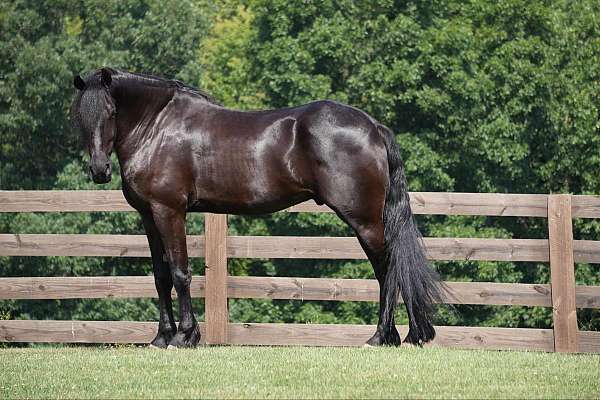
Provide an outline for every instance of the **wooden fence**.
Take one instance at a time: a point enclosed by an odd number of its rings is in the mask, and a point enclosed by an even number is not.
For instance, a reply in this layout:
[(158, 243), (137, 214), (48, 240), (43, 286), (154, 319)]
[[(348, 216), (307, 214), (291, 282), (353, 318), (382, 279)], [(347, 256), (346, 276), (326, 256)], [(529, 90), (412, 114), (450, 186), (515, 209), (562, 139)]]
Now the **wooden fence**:
[[(548, 219), (548, 239), (425, 238), (429, 258), (433, 260), (473, 260), (550, 262), (551, 284), (448, 282), (449, 292), (443, 302), (455, 304), (540, 306), (553, 308), (553, 329), (539, 329), (438, 326), (435, 345), (471, 348), (519, 349), (566, 352), (600, 352), (600, 332), (577, 330), (577, 308), (600, 308), (600, 287), (575, 285), (574, 262), (600, 263), (600, 241), (573, 240), (572, 218), (600, 218), (600, 196), (564, 195), (436, 193), (412, 192), (411, 205), (415, 214), (470, 215), (538, 217)], [(340, 301), (378, 301), (378, 286), (376, 280), (227, 276), (227, 258), (366, 259), (356, 239), (352, 237), (300, 237), (228, 236), (226, 215), (206, 214), (205, 236), (188, 236), (188, 249), (191, 257), (206, 257), (206, 276), (194, 276), (192, 283), (192, 296), (205, 298), (205, 322), (201, 324), (204, 344), (280, 345), (362, 345), (374, 331), (374, 326), (350, 325), (228, 323), (227, 298), (294, 299)], [(0, 341), (13, 342), (145, 343), (155, 337), (156, 322), (98, 321), (0, 320)], [(153, 277), (120, 276), (116, 277), (36, 277), (0, 278), (0, 299), (144, 298), (156, 297)], [(0, 234), (0, 256), (83, 256), (150, 257), (145, 235), (22, 234)], [(132, 211), (119, 191), (0, 191), (0, 212), (63, 212)], [(332, 212), (326, 207), (307, 202), (284, 210), (288, 212)], [(406, 334), (406, 326), (398, 326), (402, 335)]]

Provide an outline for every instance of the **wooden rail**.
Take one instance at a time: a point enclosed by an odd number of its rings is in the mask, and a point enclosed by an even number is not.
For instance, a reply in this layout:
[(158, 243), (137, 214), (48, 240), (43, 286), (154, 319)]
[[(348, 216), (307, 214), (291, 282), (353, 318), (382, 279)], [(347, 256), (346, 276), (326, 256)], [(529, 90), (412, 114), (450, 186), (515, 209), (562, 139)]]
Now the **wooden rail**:
[[(98, 298), (153, 298), (157, 296), (153, 278), (149, 276), (108, 276), (106, 277), (30, 277), (0, 278), (0, 300), (15, 299), (75, 299)], [(253, 298), (301, 300), (348, 301), (378, 301), (380, 288), (374, 279), (293, 278), (281, 277), (264, 277), (228, 276), (227, 281), (227, 298)], [(550, 284), (536, 284), (475, 282), (459, 282), (445, 281), (447, 292), (442, 300), (448, 304), (501, 305), (540, 306), (548, 307), (552, 306)], [(579, 285), (576, 288), (576, 304), (578, 308), (600, 308), (600, 287)], [(205, 276), (194, 276), (191, 287), (192, 297), (205, 297)], [(172, 296), (177, 296), (173, 289)]]
[[(148, 343), (156, 334), (157, 324), (152, 322), (106, 321), (62, 321), (40, 320), (11, 320), (0, 322), (0, 338), (6, 342), (87, 343)], [(370, 325), (267, 324), (263, 323), (234, 323), (229, 325), (227, 343), (237, 345), (292, 345), (315, 346), (362, 346), (376, 328)], [(494, 328), (438, 326), (436, 339), (430, 345), (448, 346), (462, 348), (475, 348), (521, 350), (554, 351), (553, 329)], [(580, 352), (600, 353), (600, 332), (579, 332)], [(200, 323), (202, 338), (201, 343), (206, 343), (206, 323)], [(407, 326), (397, 326), (401, 332), (406, 332)]]
[[(547, 205), (549, 194), (517, 194), (410, 192), (411, 206), (415, 214), (464, 215), (547, 217)], [(96, 190), (58, 191), (54, 190), (18, 191), (0, 191), (0, 212), (91, 212), (114, 211), (135, 211), (125, 200), (121, 191), (115, 190)], [(600, 196), (580, 195), (571, 195), (573, 218), (600, 218)], [(291, 212), (333, 212), (326, 206), (320, 206), (312, 201), (307, 202), (291, 207), (284, 211)]]
[[(548, 194), (517, 194), (410, 192), (411, 206), (415, 214), (464, 215), (547, 217)], [(46, 191), (42, 190), (30, 191), (0, 191), (0, 212), (91, 212), (114, 211), (135, 211), (125, 200), (121, 191), (111, 190)], [(572, 201), (572, 213), (574, 218), (600, 218), (600, 196), (580, 195), (571, 195)], [(291, 207), (284, 211), (293, 212), (333, 212), (327, 207), (318, 205), (312, 201), (307, 202)]]
[[(144, 235), (45, 234), (0, 234), (0, 256), (96, 256), (119, 257), (150, 257), (150, 252)], [(227, 258), (279, 258), (310, 259), (367, 259), (356, 238), (350, 237), (301, 237), (279, 236), (227, 236), (226, 252)], [(458, 260), (489, 261), (528, 261), (549, 262), (549, 245), (547, 239), (491, 239), (469, 238), (424, 238), (429, 259), (441, 261)], [(573, 244), (574, 261), (582, 263), (600, 263), (600, 241), (576, 240)], [(188, 235), (188, 253), (190, 257), (204, 257), (205, 249), (205, 236)]]
[[(440, 193), (412, 192), (410, 205), (417, 214), (508, 216), (548, 218), (548, 239), (425, 238), (429, 258), (433, 260), (533, 261), (550, 263), (551, 284), (490, 283), (486, 282), (446, 282), (448, 291), (442, 302), (456, 304), (540, 306), (553, 308), (554, 329), (528, 329), (461, 327), (439, 327), (435, 344), (446, 346), (576, 352), (600, 352), (600, 332), (578, 332), (576, 308), (600, 308), (600, 287), (574, 285), (574, 262), (600, 263), (600, 241), (577, 241), (572, 238), (572, 218), (600, 218), (600, 197), (571, 195)], [(188, 236), (188, 251), (190, 257), (206, 257), (206, 277), (196, 276), (192, 281), (192, 296), (205, 297), (206, 323), (202, 325), (203, 340), (210, 344), (361, 345), (372, 333), (375, 327), (350, 325), (248, 324), (228, 323), (227, 298), (252, 298), (341, 301), (377, 301), (379, 289), (375, 280), (265, 277), (233, 277), (227, 275), (227, 258), (366, 259), (355, 237), (305, 237), (227, 236), (226, 216), (206, 214), (204, 236)], [(0, 299), (132, 298), (156, 297), (153, 277), (112, 277), (34, 277), (0, 278)], [(150, 257), (147, 242), (143, 235), (85, 235), (0, 233), (0, 256), (83, 256)], [(0, 341), (34, 341), (96, 343), (147, 343), (155, 333), (155, 323), (72, 321), (13, 321), (0, 321)], [(119, 191), (0, 191), (0, 212), (133, 212)], [(328, 207), (308, 202), (288, 208), (286, 212), (332, 212)], [(399, 327), (403, 335), (406, 327)]]

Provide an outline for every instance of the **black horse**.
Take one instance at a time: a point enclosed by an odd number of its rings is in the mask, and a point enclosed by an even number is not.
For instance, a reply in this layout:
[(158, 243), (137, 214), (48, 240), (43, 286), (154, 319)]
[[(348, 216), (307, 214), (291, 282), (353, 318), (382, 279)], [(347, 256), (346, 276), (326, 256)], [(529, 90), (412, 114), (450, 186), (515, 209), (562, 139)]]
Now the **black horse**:
[[(192, 347), (199, 342), (200, 334), (191, 306), (190, 288), (191, 276), (187, 254), (185, 220), (188, 211), (237, 214), (263, 214), (277, 211), (310, 199), (328, 206), (355, 231), (361, 245), (373, 266), (380, 288), (379, 320), (376, 332), (368, 341), (368, 345), (398, 345), (402, 342), (394, 323), (394, 308), (401, 293), (409, 315), (409, 332), (405, 341), (418, 345), (434, 338), (435, 332), (431, 322), (432, 304), (440, 298), (437, 274), (428, 267), (420, 235), (414, 221), (398, 146), (391, 131), (361, 110), (332, 101), (318, 101), (297, 107), (275, 110), (242, 112), (222, 107), (206, 93), (177, 81), (104, 67), (84, 78), (76, 76), (73, 82), (78, 91), (72, 107), (72, 119), (86, 141), (91, 158), (89, 167), (94, 183), (107, 183), (111, 176), (110, 154), (115, 149), (120, 165), (125, 199), (141, 214), (151, 250), (156, 287), (159, 296), (160, 316), (158, 334), (151, 344), (158, 347)], [(172, 312), (171, 291), (174, 285), (179, 299), (180, 322), (177, 328)]]

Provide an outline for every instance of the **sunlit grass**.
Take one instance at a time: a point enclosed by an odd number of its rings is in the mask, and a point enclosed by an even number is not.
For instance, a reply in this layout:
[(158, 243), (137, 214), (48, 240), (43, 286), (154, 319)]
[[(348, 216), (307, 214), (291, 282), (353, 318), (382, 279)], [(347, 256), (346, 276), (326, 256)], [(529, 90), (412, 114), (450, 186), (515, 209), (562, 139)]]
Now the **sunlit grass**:
[(525, 352), (472, 351), (437, 348), (315, 348), (293, 347), (204, 347), (193, 350), (170, 351), (131, 347), (103, 348), (72, 347), (68, 348), (0, 348), (0, 398), (179, 398), (183, 397), (226, 398), (527, 398), (597, 398), (600, 394), (600, 355), (567, 355)]

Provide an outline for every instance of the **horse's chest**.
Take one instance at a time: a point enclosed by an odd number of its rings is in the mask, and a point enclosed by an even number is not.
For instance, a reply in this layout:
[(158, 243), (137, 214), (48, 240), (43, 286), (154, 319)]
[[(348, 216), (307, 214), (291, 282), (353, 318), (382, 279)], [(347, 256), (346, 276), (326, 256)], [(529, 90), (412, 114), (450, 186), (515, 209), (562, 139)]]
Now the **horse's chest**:
[(149, 165), (146, 158), (145, 160), (143, 157), (135, 157), (122, 166), (122, 175), (123, 181), (131, 186), (135, 186), (137, 182), (142, 181), (147, 178), (148, 173), (150, 172)]
[(121, 174), (124, 188), (137, 202), (146, 202), (151, 193), (152, 182), (155, 181), (154, 175), (155, 168), (152, 168), (149, 158), (137, 156), (139, 157), (132, 157), (128, 162), (121, 166), (122, 170)]
[(122, 175), (122, 186), (124, 195), (129, 204), (137, 210), (140, 211), (146, 211), (149, 207), (148, 194), (139, 183), (143, 181), (143, 176), (140, 180), (140, 176), (139, 170), (128, 168), (124, 168), (122, 165), (121, 177)]

